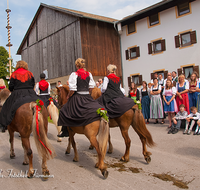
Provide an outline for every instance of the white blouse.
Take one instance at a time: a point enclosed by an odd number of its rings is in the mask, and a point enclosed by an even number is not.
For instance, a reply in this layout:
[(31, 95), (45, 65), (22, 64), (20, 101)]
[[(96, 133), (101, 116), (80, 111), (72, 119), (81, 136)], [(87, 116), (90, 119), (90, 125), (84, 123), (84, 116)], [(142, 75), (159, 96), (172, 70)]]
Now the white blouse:
[[(109, 83), (109, 79), (106, 77), (104, 77), (103, 84), (101, 90), (102, 94), (103, 93), (106, 91), (108, 83)], [(125, 90), (121, 87), (121, 83), (120, 85), (120, 90), (121, 90), (123, 94), (125, 94)]]
[(48, 87), (48, 93), (46, 93), (40, 94), (39, 85), (39, 83), (37, 83), (35, 87), (35, 91), (37, 95), (50, 95), (51, 86), (49, 82), (48, 81), (49, 86)]
[[(174, 95), (176, 95), (177, 90), (176, 87), (172, 87), (172, 93)], [(165, 90), (167, 89), (165, 88), (164, 87), (163, 94), (161, 95), (165, 95), (165, 92), (169, 90)], [(169, 91), (170, 90), (171, 90), (170, 88)]]
[[(77, 76), (76, 72), (75, 72), (71, 73), (71, 74), (69, 78), (69, 87), (71, 91), (77, 91), (77, 80), (78, 74)], [(89, 82), (89, 88), (94, 88), (95, 86), (95, 82), (94, 82), (92, 74), (89, 72), (90, 81)]]

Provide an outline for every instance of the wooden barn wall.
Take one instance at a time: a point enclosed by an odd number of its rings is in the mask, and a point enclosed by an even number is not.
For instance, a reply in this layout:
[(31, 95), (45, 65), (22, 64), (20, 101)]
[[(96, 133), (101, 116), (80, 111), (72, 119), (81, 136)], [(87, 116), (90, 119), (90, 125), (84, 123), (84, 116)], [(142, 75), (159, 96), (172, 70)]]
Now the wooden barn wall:
[(81, 18), (81, 36), (82, 52), (83, 58), (87, 59), (86, 60), (86, 64), (87, 70), (91, 72), (94, 76), (104, 76), (108, 73), (106, 73), (106, 69), (109, 64), (115, 64), (117, 67), (117, 75), (122, 77), (121, 64), (120, 42), (119, 36), (114, 28), (113, 24), (111, 24), (99, 21), (91, 20), (92, 19)]
[[(48, 79), (56, 78), (68, 75), (75, 70), (75, 61), (78, 57), (82, 57), (81, 41), (80, 30), (80, 22), (78, 18), (73, 16), (61, 13), (47, 8), (43, 8), (37, 20), (37, 29), (35, 24), (31, 31), (29, 35), (29, 47), (24, 46), (22, 52), (22, 59), (28, 62), (29, 66), (29, 70), (34, 74), (36, 81), (39, 81), (39, 76), (44, 70), (48, 69)], [(27, 44), (27, 41), (24, 43)]]

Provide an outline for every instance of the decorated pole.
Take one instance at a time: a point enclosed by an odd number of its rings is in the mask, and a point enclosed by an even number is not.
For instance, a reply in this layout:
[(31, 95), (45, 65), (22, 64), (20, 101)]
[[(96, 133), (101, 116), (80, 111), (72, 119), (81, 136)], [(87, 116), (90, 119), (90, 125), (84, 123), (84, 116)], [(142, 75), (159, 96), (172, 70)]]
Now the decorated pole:
[(9, 67), (10, 77), (11, 75), (11, 67), (12, 61), (10, 48), (12, 45), (10, 41), (10, 30), (12, 27), (10, 25), (10, 15), (9, 15), (11, 11), (9, 8), (9, 0), (7, 0), (7, 10), (6, 8), (7, 16), (7, 26), (6, 27), (8, 31), (8, 44), (5, 46), (9, 47), (9, 59), (8, 57), (9, 63)]

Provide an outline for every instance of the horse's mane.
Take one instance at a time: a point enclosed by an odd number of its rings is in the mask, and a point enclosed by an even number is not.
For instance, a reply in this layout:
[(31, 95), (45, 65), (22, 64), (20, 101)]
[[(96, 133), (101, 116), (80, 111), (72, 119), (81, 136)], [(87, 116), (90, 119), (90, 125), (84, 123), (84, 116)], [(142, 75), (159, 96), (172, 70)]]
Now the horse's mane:
[(70, 90), (69, 91), (69, 86), (68, 85), (64, 85), (62, 86), (67, 93), (68, 94)]

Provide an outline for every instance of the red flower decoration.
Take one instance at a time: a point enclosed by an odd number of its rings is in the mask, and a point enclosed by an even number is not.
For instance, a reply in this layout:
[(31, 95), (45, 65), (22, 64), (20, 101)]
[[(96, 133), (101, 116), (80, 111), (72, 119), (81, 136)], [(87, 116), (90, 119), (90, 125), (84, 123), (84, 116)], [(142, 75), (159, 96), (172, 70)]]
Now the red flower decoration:
[(42, 100), (40, 100), (39, 103), (42, 107), (44, 104)]
[(101, 108), (101, 110), (106, 110), (103, 108)]

